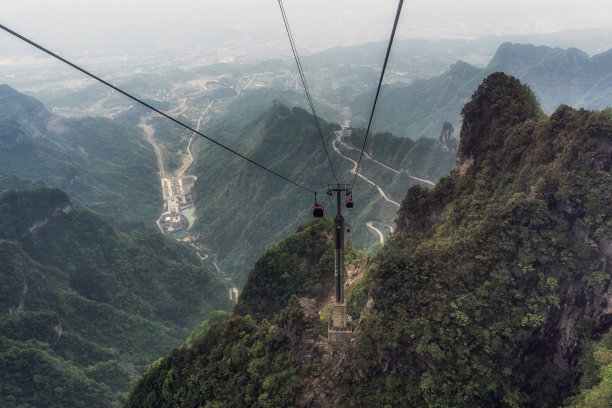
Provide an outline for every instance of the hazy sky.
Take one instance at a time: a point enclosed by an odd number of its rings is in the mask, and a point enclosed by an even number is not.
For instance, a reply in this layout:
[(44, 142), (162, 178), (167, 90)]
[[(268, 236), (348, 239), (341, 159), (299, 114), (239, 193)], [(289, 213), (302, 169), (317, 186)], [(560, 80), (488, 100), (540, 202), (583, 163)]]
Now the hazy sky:
[[(277, 0), (44, 0), (0, 0), (0, 23), (70, 55), (71, 48), (87, 46), (100, 55), (111, 46), (117, 47), (146, 44), (160, 47), (196, 43), (211, 46), (228, 43), (246, 50), (253, 46), (267, 43), (288, 48)], [(612, 27), (612, 0), (406, 0), (397, 34), (399, 38), (470, 38), (486, 35), (543, 33), (569, 28)], [(299, 48), (305, 53), (336, 45), (350, 45), (388, 39), (397, 4), (389, 0), (285, 0), (284, 4)], [(0, 46), (10, 53), (16, 43), (6, 34), (0, 32)]]

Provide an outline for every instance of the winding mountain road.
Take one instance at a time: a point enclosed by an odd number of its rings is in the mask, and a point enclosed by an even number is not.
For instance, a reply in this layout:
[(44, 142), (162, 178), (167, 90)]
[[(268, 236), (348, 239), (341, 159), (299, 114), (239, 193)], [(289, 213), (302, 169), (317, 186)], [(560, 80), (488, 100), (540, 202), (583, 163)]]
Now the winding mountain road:
[[(399, 208), (402, 205), (388, 197), (380, 186), (357, 171), (357, 162), (349, 157), (345, 156), (339, 149), (338, 145), (350, 150), (362, 151), (346, 143), (341, 140), (342, 132), (338, 131), (335, 139), (332, 143), (332, 147), (336, 153), (353, 164), (352, 174), (357, 173), (358, 176), (376, 188), (380, 196), (386, 201)], [(407, 173), (408, 177), (431, 186), (435, 186), (435, 183), (429, 180), (411, 176), (406, 169), (398, 170), (391, 167), (371, 157), (371, 155), (364, 151), (363, 153), (365, 157), (380, 166), (398, 175), (403, 172)], [(382, 231), (373, 225), (374, 221), (369, 221), (365, 224), (371, 231), (377, 235), (380, 243), (384, 245), (384, 235)], [(389, 228), (391, 235), (394, 231), (394, 227), (390, 225), (382, 223), (377, 223)]]
[(373, 222), (371, 221), (370, 221), (366, 223), (366, 226), (376, 233), (379, 237), (379, 240), (380, 244), (384, 244), (384, 236), (382, 232), (377, 228), (373, 226)]
[[(189, 160), (185, 162), (179, 170), (178, 169), (177, 178), (180, 178), (191, 165), (195, 161), (191, 150), (191, 146), (196, 135), (195, 131), (191, 137), (188, 144), (187, 149), (188, 156)], [(196, 127), (196, 131), (199, 131), (204, 117), (208, 112), (213, 104), (214, 101), (211, 101), (201, 114)]]
[[(358, 165), (356, 161), (342, 154), (336, 143), (339, 143), (348, 148), (358, 150), (347, 145), (340, 140), (341, 136), (339, 131), (335, 140), (333, 141), (332, 146), (336, 153), (345, 159), (353, 163), (353, 168), (350, 172), (355, 175), (356, 171), (358, 176), (363, 179), (370, 184), (377, 188), (379, 194), (383, 199), (392, 204), (398, 208), (400, 208), (400, 204), (393, 200), (389, 198), (380, 186), (357, 171), (357, 167)], [(373, 226), (373, 221), (369, 221), (365, 224), (369, 229), (377, 235), (380, 243), (384, 245), (384, 236), (382, 232), (377, 228)], [(400, 173), (385, 165), (381, 163), (377, 162), (387, 168), (399, 174)], [(386, 225), (390, 228), (391, 234), (393, 231), (393, 227)]]
[(166, 177), (165, 172), (162, 153), (160, 148), (154, 141), (152, 136), (155, 130), (151, 125), (147, 124), (147, 122), (152, 116), (151, 114), (147, 117), (143, 116), (140, 118), (140, 122), (138, 126), (145, 132), (146, 138), (149, 143), (153, 146), (157, 157), (158, 162), (158, 166), (160, 170), (160, 179), (164, 179)]
[(342, 154), (336, 144), (336, 141), (344, 146), (349, 146), (340, 141), (341, 134), (337, 133), (337, 138), (333, 141), (332, 146), (337, 154), (353, 163), (354, 167), (351, 169), (351, 173), (355, 175), (356, 171), (358, 176), (363, 179), (370, 184), (377, 188), (379, 194), (383, 199), (399, 208), (401, 205), (395, 201), (389, 198), (380, 186), (357, 171), (357, 167), (358, 165), (356, 161)]
[[(373, 225), (375, 221), (370, 221), (365, 224), (368, 228), (379, 236), (379, 242), (384, 245), (384, 238), (385, 240), (384, 234), (383, 232)], [(391, 235), (394, 231), (394, 227), (390, 225), (378, 222), (377, 223), (385, 227), (389, 228)]]
[[(146, 140), (153, 146), (157, 157), (158, 162), (158, 166), (160, 170), (160, 184), (165, 177), (166, 177), (164, 168), (162, 152), (158, 145), (154, 141), (152, 136), (155, 130), (152, 126), (147, 123), (148, 120), (151, 119), (152, 115), (146, 116), (148, 117), (143, 116), (140, 118), (140, 122), (138, 126), (143, 130), (146, 136)], [(160, 223), (162, 216), (161, 214), (160, 217), (155, 221), (162, 234), (166, 233), (165, 232)], [(162, 215), (164, 210), (162, 210)]]
[[(399, 170), (392, 168), (385, 164), (380, 162), (373, 158), (364, 150), (363, 154), (370, 160), (384, 168), (399, 175), (402, 172), (406, 172), (409, 177), (417, 181), (422, 182), (431, 186), (435, 186), (435, 183), (429, 180), (416, 177), (410, 175), (406, 169)], [(362, 151), (362, 150), (352, 146), (345, 143), (341, 140), (341, 134), (337, 133), (336, 141), (346, 148), (352, 150)]]

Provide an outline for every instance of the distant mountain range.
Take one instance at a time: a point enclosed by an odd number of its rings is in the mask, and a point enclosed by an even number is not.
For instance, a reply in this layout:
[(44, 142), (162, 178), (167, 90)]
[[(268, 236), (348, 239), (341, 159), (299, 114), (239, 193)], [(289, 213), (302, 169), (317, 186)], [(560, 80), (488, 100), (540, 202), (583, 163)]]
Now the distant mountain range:
[[(462, 61), (455, 62), (447, 72), (435, 77), (416, 81), (409, 85), (388, 85), (383, 87), (373, 126), (378, 131), (388, 131), (400, 136), (413, 138), (426, 137), (438, 137), (440, 128), (444, 122), (449, 122), (458, 128), (461, 109), (481, 81), (491, 73), (499, 71), (515, 76), (529, 85), (536, 94), (544, 111), (549, 114), (561, 104), (590, 109), (602, 109), (612, 105), (612, 50), (589, 57), (586, 53), (575, 48), (564, 49), (520, 44), (504, 43), (498, 49), (495, 55), (486, 68), (478, 68)], [(351, 106), (352, 114), (362, 118), (353, 124), (362, 123), (369, 113), (374, 94), (368, 93), (357, 97)]]

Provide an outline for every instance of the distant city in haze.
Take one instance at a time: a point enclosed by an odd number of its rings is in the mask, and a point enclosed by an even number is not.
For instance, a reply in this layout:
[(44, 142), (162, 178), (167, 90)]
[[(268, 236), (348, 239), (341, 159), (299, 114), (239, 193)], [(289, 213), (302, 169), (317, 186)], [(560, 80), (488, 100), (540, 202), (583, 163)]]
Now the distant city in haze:
[[(82, 57), (110, 57), (118, 54), (143, 55), (165, 54), (174, 56), (198, 52), (203, 62), (222, 58), (251, 59), (285, 58), (291, 55), (277, 1), (225, 0), (163, 2), (138, 0), (126, 2), (117, 0), (93, 1), (58, 0), (53, 1), (3, 0), (2, 24), (68, 55)], [(463, 1), (417, 0), (405, 2), (397, 34), (398, 39), (414, 38), (437, 39), (473, 38), (491, 35), (539, 34), (567, 29), (612, 28), (612, 2), (597, 0), (576, 1), (528, 0), (511, 1), (471, 0)], [(286, 0), (284, 3), (297, 45), (302, 53), (307, 54), (335, 46), (347, 46), (382, 41), (388, 38), (398, 1), (335, 0), (331, 2), (322, 0)], [(6, 63), (7, 56), (31, 53), (32, 49), (2, 32), (0, 43), (4, 51), (0, 61)]]
[[(243, 64), (276, 59), (290, 61), (293, 57), (277, 0), (257, 1), (245, 0), (165, 1), (73, 0), (3, 0), (1, 24), (10, 28), (109, 80), (120, 84), (137, 76), (155, 88), (156, 81), (174, 81), (171, 70), (187, 71), (217, 63)], [(463, 1), (415, 0), (405, 2), (396, 34), (397, 44), (391, 56), (386, 83), (397, 81), (406, 82), (439, 74), (459, 59), (482, 68), (488, 64), (500, 43), (506, 41), (565, 48), (576, 47), (592, 55), (612, 49), (612, 3), (600, 0), (570, 1), (501, 1), (469, 0)], [(375, 1), (355, 0), (284, 0), (284, 5), (300, 56), (308, 56), (335, 47), (379, 43), (370, 58), (356, 62), (364, 51), (358, 48), (345, 50), (343, 63), (366, 65), (378, 71), (384, 56), (385, 43), (389, 38), (398, 3), (394, 0)], [(93, 81), (2, 30), (0, 34), (0, 81), (40, 99), (52, 109), (65, 110), (70, 98), (58, 102), (59, 93), (69, 93), (92, 85)], [(416, 38), (432, 41), (456, 41), (429, 47), (436, 54), (435, 61), (402, 52), (401, 41)], [(327, 79), (308, 78), (312, 86), (325, 89), (336, 81), (331, 73), (322, 73)], [(172, 91), (167, 95), (159, 91), (148, 95), (171, 101), (181, 96)], [(330, 53), (318, 70), (340, 62)], [(457, 41), (471, 41), (480, 38), (479, 44), (458, 45)], [(284, 73), (277, 72), (271, 77), (278, 78), (296, 71), (290, 70)], [(308, 70), (310, 64), (306, 59), (303, 66)], [(186, 83), (181, 89), (192, 87)]]

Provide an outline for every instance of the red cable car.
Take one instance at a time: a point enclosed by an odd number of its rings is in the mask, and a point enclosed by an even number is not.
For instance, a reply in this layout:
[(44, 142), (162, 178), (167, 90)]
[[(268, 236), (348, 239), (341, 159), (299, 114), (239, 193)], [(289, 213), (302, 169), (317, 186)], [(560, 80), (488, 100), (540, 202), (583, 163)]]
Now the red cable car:
[(351, 228), (349, 227), (347, 227), (347, 233), (350, 233), (351, 232)]
[(346, 207), (349, 208), (353, 208), (354, 204), (354, 202), (352, 198), (351, 199), (347, 199), (346, 202)]
[(317, 193), (313, 193), (315, 194), (315, 197), (313, 209), (313, 217), (318, 218), (322, 218), (324, 215), (324, 207), (321, 205), (317, 203), (316, 199)]

